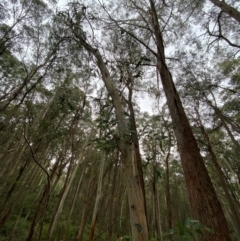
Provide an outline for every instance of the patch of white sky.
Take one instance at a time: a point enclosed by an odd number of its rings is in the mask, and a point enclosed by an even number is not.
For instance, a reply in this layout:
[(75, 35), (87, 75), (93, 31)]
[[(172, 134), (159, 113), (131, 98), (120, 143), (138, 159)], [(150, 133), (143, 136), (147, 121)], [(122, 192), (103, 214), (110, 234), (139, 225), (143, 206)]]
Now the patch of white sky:
[(65, 8), (69, 1), (70, 2), (72, 1), (70, 0), (59, 0), (57, 4), (58, 8), (63, 9)]

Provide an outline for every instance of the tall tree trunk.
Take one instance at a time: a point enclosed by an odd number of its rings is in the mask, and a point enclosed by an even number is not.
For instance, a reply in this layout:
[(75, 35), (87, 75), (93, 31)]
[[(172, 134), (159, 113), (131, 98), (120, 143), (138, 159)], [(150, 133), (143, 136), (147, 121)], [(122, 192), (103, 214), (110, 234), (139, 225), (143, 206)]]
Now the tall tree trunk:
[(113, 241), (113, 228), (114, 228), (112, 224), (114, 223), (115, 211), (115, 209), (117, 201), (116, 194), (116, 190), (119, 190), (120, 188), (120, 182), (117, 183), (118, 171), (119, 167), (117, 164), (117, 162), (119, 158), (119, 153), (118, 151), (116, 157), (115, 161), (115, 165), (113, 166), (112, 177), (110, 180), (112, 185), (111, 192), (109, 199), (111, 200), (109, 210), (109, 223), (108, 236), (107, 240), (109, 241)]
[[(84, 156), (84, 152), (88, 142), (91, 135), (91, 133), (88, 138), (85, 141), (82, 148), (80, 155), (73, 172), (68, 183), (68, 179), (69, 179), (68, 177), (70, 174), (71, 169), (72, 161), (70, 163), (67, 175), (64, 186), (62, 190), (60, 198), (56, 209), (50, 224), (48, 232), (48, 239), (51, 239), (52, 234), (57, 223), (59, 216), (62, 211), (63, 206), (65, 201), (68, 194), (73, 181), (76, 175), (80, 165), (82, 161)], [(73, 161), (73, 156), (72, 159)]]
[(93, 188), (93, 178), (94, 176), (93, 167), (92, 165), (90, 177), (87, 185), (86, 194), (84, 196), (84, 203), (82, 209), (83, 210), (82, 213), (80, 225), (75, 238), (75, 241), (82, 241), (83, 236), (84, 232), (84, 228), (86, 223), (88, 213), (88, 209), (89, 205), (88, 204), (88, 200), (90, 196), (90, 192)]
[(24, 206), (22, 205), (21, 209), (16, 220), (13, 228), (9, 237), (8, 241), (11, 241), (13, 237), (14, 233), (18, 223), (19, 223), (20, 217), (21, 217)]
[[(14, 204), (9, 209), (8, 208), (6, 213), (6, 209), (7, 205), (6, 205), (11, 197), (14, 190), (17, 185), (18, 182), (22, 176), (24, 171), (26, 167), (29, 162), (30, 161), (25, 161), (25, 162), (19, 169), (18, 174), (15, 181), (14, 182), (10, 189), (7, 193), (4, 201), (2, 205), (1, 206), (0, 212), (1, 216), (0, 227), (1, 227), (5, 224), (9, 217), (12, 212)], [(15, 204), (17, 203), (15, 202), (14, 202)]]
[(92, 220), (91, 224), (90, 229), (89, 241), (93, 241), (94, 239), (95, 230), (96, 226), (97, 218), (99, 209), (100, 199), (102, 195), (102, 191), (103, 175), (104, 168), (105, 156), (107, 155), (103, 154), (100, 166), (98, 181), (97, 194), (96, 196), (94, 208)]
[(77, 196), (78, 198), (80, 192), (80, 188), (82, 184), (83, 177), (86, 169), (86, 166), (84, 166), (82, 170), (82, 173), (79, 179), (76, 191), (74, 190), (75, 191), (71, 205), (67, 221), (66, 230), (64, 235), (63, 240), (65, 240), (67, 235), (69, 231), (69, 228), (71, 224), (71, 217), (74, 210), (77, 199)]
[(141, 156), (139, 145), (139, 142), (137, 132), (136, 122), (134, 110), (132, 103), (132, 98), (133, 90), (132, 92), (133, 85), (132, 87), (133, 81), (132, 79), (131, 82), (128, 86), (129, 93), (128, 104), (130, 114), (131, 130), (130, 130), (132, 134), (132, 140), (134, 144), (135, 156), (137, 164), (138, 171), (139, 177), (140, 182), (143, 193), (145, 210), (146, 216), (147, 217), (146, 198), (145, 190), (145, 186), (144, 182), (142, 165)]
[[(73, 162), (73, 157), (72, 155), (71, 160), (67, 172), (65, 179), (64, 184), (62, 188), (60, 193), (59, 198), (56, 209), (55, 210), (50, 223), (47, 236), (47, 239), (51, 239), (51, 236), (53, 232), (59, 216), (62, 210), (62, 208), (69, 190), (70, 186), (71, 185), (69, 185), (71, 181), (72, 182), (70, 173), (71, 173)], [(75, 170), (76, 172), (76, 169)], [(70, 181), (69, 180), (70, 178)]]
[(36, 228), (39, 220), (41, 215), (42, 216), (43, 216), (48, 205), (49, 195), (50, 187), (47, 183), (45, 186), (38, 205), (37, 210), (34, 216), (28, 236), (26, 240), (27, 241), (29, 241), (36, 240), (35, 233)]
[(157, 166), (157, 162), (156, 158), (157, 148), (156, 140), (155, 138), (152, 144), (152, 150), (151, 150), (153, 154), (153, 166), (152, 164), (153, 170), (153, 178), (152, 182), (153, 196), (153, 208), (152, 227), (153, 225), (152, 235), (154, 238), (155, 232), (157, 235), (157, 240), (161, 240), (162, 235), (161, 230), (160, 211), (159, 195), (158, 190), (158, 178), (156, 174)]
[(153, 177), (153, 186), (152, 184), (153, 190), (153, 201), (154, 211), (153, 216), (154, 222), (153, 220), (154, 225), (152, 226), (155, 226), (155, 230), (157, 234), (157, 240), (161, 240), (161, 235), (160, 212), (158, 198), (158, 193), (157, 188), (158, 190), (157, 183), (156, 173), (154, 170)]
[(216, 156), (212, 147), (208, 134), (207, 134), (203, 125), (201, 121), (199, 113), (197, 109), (195, 108), (198, 118), (198, 122), (203, 136), (206, 142), (206, 145), (210, 154), (211, 158), (217, 172), (220, 182), (225, 194), (225, 196), (229, 205), (231, 212), (231, 216), (233, 220), (233, 223), (237, 232), (237, 233), (240, 238), (240, 224), (239, 213), (234, 203), (228, 188), (226, 179), (224, 174), (219, 164)]
[(203, 227), (205, 226), (213, 230), (213, 232), (209, 232), (203, 229), (203, 236), (198, 235), (198, 240), (210, 241), (208, 240), (217, 241), (227, 241), (231, 240), (226, 220), (220, 203), (218, 199), (204, 163), (199, 149), (183, 107), (178, 92), (176, 91), (172, 76), (166, 64), (164, 47), (162, 35), (159, 24), (155, 6), (154, 0), (149, 0), (150, 2), (152, 14), (152, 24), (157, 46), (157, 67), (160, 74), (163, 87), (167, 100), (167, 102), (172, 120), (173, 126), (177, 141), (178, 149), (180, 153), (186, 183), (189, 195), (192, 217), (197, 219), (202, 223)]
[(141, 182), (139, 180), (137, 165), (136, 160), (134, 156), (135, 155), (135, 151), (134, 144), (132, 144), (126, 152), (126, 155), (124, 159), (125, 174), (127, 183), (127, 185), (128, 203), (130, 212), (130, 218), (132, 238), (133, 241), (147, 241), (148, 239), (148, 228), (146, 216), (145, 211), (144, 198), (141, 186)]
[[(33, 180), (34, 183), (34, 175), (39, 168), (37, 168), (39, 167), (34, 165), (32, 166), (33, 167), (29, 166), (28, 171), (29, 172), (25, 174), (25, 177), (23, 174), (24, 180), (23, 185), (16, 191), (18, 191), (15, 197), (14, 196), (14, 200), (12, 203), (9, 199), (10, 206), (9, 207), (6, 205), (2, 207), (3, 209), (4, 210), (0, 210), (6, 213), (1, 213), (1, 217), (0, 226), (1, 228), (7, 222), (14, 209), (25, 193), (26, 187), (27, 186), (29, 185), (29, 180)], [(31, 186), (35, 187), (37, 186), (31, 183)]]
[[(165, 161), (166, 167), (166, 199), (167, 213), (168, 229), (168, 233), (172, 228), (172, 212), (171, 201), (170, 186), (169, 169), (169, 161), (170, 151), (170, 147), (169, 145), (169, 150), (166, 157)], [(172, 238), (173, 237), (169, 236), (169, 240), (172, 240)], [(170, 146), (170, 143), (169, 144)]]
[(123, 160), (123, 164), (125, 168), (125, 175), (127, 183), (128, 202), (130, 213), (130, 219), (132, 235), (132, 241), (148, 241), (148, 228), (145, 209), (144, 191), (142, 188), (142, 182), (143, 184), (141, 173), (139, 173), (139, 167), (135, 155), (135, 149), (133, 141), (129, 141), (129, 132), (128, 121), (125, 115), (120, 96), (111, 79), (110, 74), (102, 57), (98, 50), (94, 48), (90, 45), (80, 36), (73, 30), (80, 43), (86, 50), (94, 55), (97, 61), (98, 66), (101, 72), (102, 78), (106, 88), (108, 92), (112, 99), (113, 104), (115, 108), (118, 127), (119, 139), (119, 146), (122, 153)]

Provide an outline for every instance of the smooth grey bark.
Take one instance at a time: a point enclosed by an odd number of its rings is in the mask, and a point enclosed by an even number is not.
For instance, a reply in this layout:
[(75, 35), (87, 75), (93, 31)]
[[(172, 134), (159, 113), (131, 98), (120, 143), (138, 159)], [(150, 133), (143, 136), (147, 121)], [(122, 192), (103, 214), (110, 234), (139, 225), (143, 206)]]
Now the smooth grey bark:
[(125, 170), (125, 176), (127, 185), (128, 201), (129, 208), (130, 214), (130, 219), (132, 238), (133, 241), (145, 241), (149, 240), (148, 235), (148, 228), (145, 207), (144, 191), (141, 184), (142, 182), (140, 179), (142, 178), (139, 173), (137, 161), (135, 157), (135, 151), (134, 143), (129, 140), (129, 128), (128, 126), (129, 122), (124, 114), (124, 110), (120, 96), (117, 90), (113, 84), (109, 71), (99, 51), (86, 42), (86, 40), (81, 36), (72, 28), (72, 30), (79, 44), (95, 57), (99, 69), (101, 73), (104, 84), (108, 92), (111, 97), (116, 114), (118, 128), (119, 138), (119, 146), (122, 153), (123, 163)]

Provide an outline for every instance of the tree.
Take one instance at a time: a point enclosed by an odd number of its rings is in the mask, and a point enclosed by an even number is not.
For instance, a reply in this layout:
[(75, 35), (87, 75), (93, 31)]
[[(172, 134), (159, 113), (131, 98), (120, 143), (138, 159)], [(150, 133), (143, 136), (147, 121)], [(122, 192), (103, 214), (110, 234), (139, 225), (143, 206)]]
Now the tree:
[[(106, 64), (101, 54), (98, 49), (91, 46), (87, 41), (86, 36), (81, 27), (81, 22), (84, 18), (84, 12), (79, 12), (82, 6), (74, 3), (69, 3), (71, 12), (59, 13), (63, 16), (63, 21), (69, 31), (71, 31), (73, 39), (83, 47), (91, 54), (95, 57), (99, 69), (101, 73), (101, 77), (108, 92), (112, 100), (113, 105), (115, 109), (118, 129), (119, 147), (122, 155), (123, 163), (125, 167), (125, 173), (127, 181), (128, 202), (130, 213), (132, 236), (133, 240), (148, 240), (148, 231), (145, 207), (144, 193), (142, 185), (143, 181), (141, 179), (143, 178), (139, 172), (138, 165), (139, 165), (135, 157), (135, 152), (136, 144), (134, 147), (134, 142), (137, 142), (129, 136), (129, 125), (132, 125), (126, 116), (118, 91), (111, 80), (111, 76)], [(74, 18), (69, 18), (72, 14)], [(132, 123), (134, 122), (133, 115), (132, 118)], [(131, 92), (130, 94), (130, 102), (131, 100)]]
[[(151, 29), (149, 29), (155, 37), (155, 41), (157, 48), (157, 52), (155, 55), (157, 62), (157, 68), (161, 76), (162, 83), (173, 124), (173, 128), (175, 133), (183, 167), (186, 182), (189, 195), (192, 214), (192, 216), (214, 231), (212, 233), (205, 231), (203, 237), (199, 237), (199, 240), (207, 240), (211, 239), (216, 240), (230, 240), (227, 224), (220, 202), (219, 202), (202, 158), (195, 138), (186, 115), (173, 81), (172, 76), (167, 66), (165, 55), (164, 44), (162, 33), (159, 23), (155, 2), (151, 0), (149, 2), (151, 15), (147, 17), (150, 19)], [(142, 9), (141, 6), (137, 6), (134, 1), (132, 4), (138, 9)], [(146, 14), (146, 11), (142, 10), (141, 13)], [(212, 203), (214, 199), (216, 203)], [(210, 217), (218, 217), (217, 219)], [(203, 210), (203, 206), (206, 208)]]
[[(231, 240), (238, 241), (240, 183), (239, 146), (239, 93), (238, 22), (210, 1), (153, 1), (94, 1), (71, 1), (63, 8), (56, 8), (54, 1), (33, 1), (4, 1), (4, 5), (0, 4), (0, 157), (1, 168), (0, 173), (0, 239), (12, 241), (19, 240), (147, 240)], [(142, 113), (142, 108), (150, 98), (152, 112)], [(233, 0), (230, 5), (237, 10), (238, 4)]]

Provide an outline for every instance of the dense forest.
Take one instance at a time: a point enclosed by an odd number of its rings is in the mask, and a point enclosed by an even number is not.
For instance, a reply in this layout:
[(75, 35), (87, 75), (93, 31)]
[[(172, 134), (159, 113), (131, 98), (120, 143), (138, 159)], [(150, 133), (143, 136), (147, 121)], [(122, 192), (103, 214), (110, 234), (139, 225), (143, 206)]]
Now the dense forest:
[(240, 241), (240, 35), (240, 2), (235, 0), (76, 0), (0, 0), (0, 241), (114, 241), (118, 240), (139, 241)]

